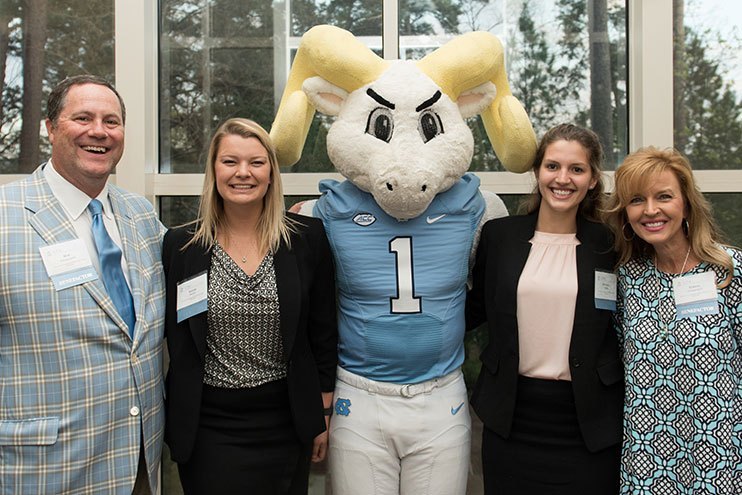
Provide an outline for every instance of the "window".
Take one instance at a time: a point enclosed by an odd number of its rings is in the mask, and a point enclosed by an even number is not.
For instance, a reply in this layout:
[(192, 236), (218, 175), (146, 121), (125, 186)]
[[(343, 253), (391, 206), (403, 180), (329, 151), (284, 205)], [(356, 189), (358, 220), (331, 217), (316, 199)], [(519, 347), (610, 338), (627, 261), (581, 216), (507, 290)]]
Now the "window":
[[(381, 51), (381, 2), (317, 1), (292, 2), (271, 7), (267, 2), (168, 0), (162, 3), (160, 14), (161, 114), (167, 116), (160, 124), (160, 172), (201, 172), (210, 134), (221, 121), (232, 116), (248, 116), (268, 129), (280, 98), (291, 59), (303, 33), (313, 25), (327, 23), (351, 30), (374, 50)], [(506, 47), (512, 90), (521, 100), (532, 119), (538, 135), (557, 122), (572, 121), (598, 129), (609, 152), (611, 169), (627, 149), (625, 7), (621, 2), (595, 2), (573, 1), (535, 0), (522, 2), (502, 1), (453, 1), (442, 11), (430, 11), (428, 4), (409, 1), (400, 3), (398, 27), (400, 41), (399, 58), (417, 60), (458, 34), (474, 30), (487, 30), (499, 36)], [(333, 170), (324, 148), (324, 136), (332, 120), (318, 114), (309, 133), (302, 159), (290, 169), (295, 172), (327, 172)], [(472, 171), (503, 170), (489, 144), (479, 119), (470, 119), (477, 144)], [(288, 16), (290, 23), (281, 21)]]
[(3, 0), (0, 10), (0, 94), (2, 98), (0, 106), (0, 174), (28, 174), (49, 158), (49, 148), (43, 127), (46, 100), (52, 87), (67, 76), (88, 73), (114, 80), (114, 0), (71, 0), (48, 2), (44, 0), (21, 1), (17, 0)]
[(742, 133), (742, 36), (739, 30), (742, 25), (742, 5), (716, 0), (687, 0), (674, 3), (673, 18), (674, 43), (673, 48), (674, 70), (674, 146), (686, 154), (695, 169), (742, 169), (742, 156), (739, 152)]
[[(742, 131), (742, 35), (739, 30), (742, 25), (742, 5), (718, 0), (686, 0), (675, 2), (672, 17), (674, 38), (673, 49), (674, 72), (673, 87), (674, 94), (673, 109), (674, 146), (687, 156), (697, 176), (708, 177), (724, 182), (727, 173), (711, 171), (742, 170), (742, 157), (740, 150)], [(716, 218), (731, 244), (742, 246), (742, 217), (739, 212), (740, 193), (730, 193), (723, 190), (712, 190), (719, 193), (706, 195), (713, 205)], [(742, 182), (737, 178), (737, 189)]]
[[(400, 58), (418, 59), (455, 35), (476, 30), (488, 31), (498, 36), (505, 46), (507, 70), (512, 92), (523, 103), (538, 137), (555, 124), (570, 122), (592, 127), (599, 135), (606, 150), (607, 167), (613, 169), (627, 151), (626, 22), (626, 8), (624, 2), (612, 1), (557, 0), (495, 1), (460, 0), (446, 4), (446, 8), (431, 12), (420, 2), (408, 1), (400, 2)], [(477, 144), (471, 171), (504, 171), (492, 150), (480, 120), (476, 118), (469, 121)]]
[(274, 63), (278, 58), (274, 41), (274, 16), (281, 16), (268, 1), (202, 0), (164, 0), (160, 8), (160, 114), (167, 117), (160, 120), (160, 171), (164, 173), (202, 172), (210, 136), (220, 122), (234, 116), (249, 117), (269, 129), (274, 111)]

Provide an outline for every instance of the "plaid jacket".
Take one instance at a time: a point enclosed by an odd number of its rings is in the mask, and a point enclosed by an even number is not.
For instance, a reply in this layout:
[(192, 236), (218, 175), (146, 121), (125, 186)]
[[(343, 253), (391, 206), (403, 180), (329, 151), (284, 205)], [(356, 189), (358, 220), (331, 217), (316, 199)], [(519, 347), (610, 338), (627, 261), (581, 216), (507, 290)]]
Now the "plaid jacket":
[(158, 474), (164, 425), (162, 363), (164, 307), (164, 281), (161, 262), (162, 228), (151, 205), (143, 198), (110, 185), (109, 196), (121, 236), (137, 319), (133, 341), (100, 279), (55, 292), (42, 261), (38, 248), (77, 238), (74, 227), (52, 193), (40, 167), (28, 178), (0, 187), (0, 494), (131, 494), (137, 472), (140, 442), (143, 437), (151, 487), (159, 490)]

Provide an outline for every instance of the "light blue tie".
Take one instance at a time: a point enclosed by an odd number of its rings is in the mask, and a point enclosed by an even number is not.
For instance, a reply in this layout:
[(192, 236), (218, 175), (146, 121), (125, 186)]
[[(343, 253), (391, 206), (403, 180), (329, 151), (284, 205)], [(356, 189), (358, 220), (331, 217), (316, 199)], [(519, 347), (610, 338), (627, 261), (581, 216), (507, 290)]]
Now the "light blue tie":
[(132, 296), (121, 267), (121, 251), (108, 234), (103, 221), (102, 214), (103, 209), (100, 200), (92, 199), (88, 207), (92, 215), (92, 231), (96, 248), (98, 252), (100, 267), (104, 284), (119, 313), (129, 328), (129, 332), (132, 336), (136, 320)]

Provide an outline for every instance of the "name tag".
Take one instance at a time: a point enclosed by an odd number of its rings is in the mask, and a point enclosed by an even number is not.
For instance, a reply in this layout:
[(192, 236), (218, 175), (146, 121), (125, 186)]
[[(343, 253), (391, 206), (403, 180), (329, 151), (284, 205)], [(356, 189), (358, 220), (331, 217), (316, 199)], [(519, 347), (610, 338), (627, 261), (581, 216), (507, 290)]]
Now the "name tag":
[(716, 279), (715, 272), (711, 271), (698, 274), (681, 277), (673, 279), (673, 288), (677, 314), (677, 319), (695, 316), (716, 314), (719, 312), (717, 296)]
[(207, 291), (208, 287), (207, 278), (207, 272), (205, 271), (184, 280), (177, 284), (177, 322), (179, 323), (195, 315), (207, 311)]
[(80, 238), (39, 248), (43, 263), (56, 291), (58, 291), (98, 279), (98, 275), (92, 264), (90, 256), (84, 243)]
[(617, 291), (617, 277), (615, 273), (601, 270), (595, 270), (595, 305), (596, 309), (601, 309), (613, 311), (616, 311)]

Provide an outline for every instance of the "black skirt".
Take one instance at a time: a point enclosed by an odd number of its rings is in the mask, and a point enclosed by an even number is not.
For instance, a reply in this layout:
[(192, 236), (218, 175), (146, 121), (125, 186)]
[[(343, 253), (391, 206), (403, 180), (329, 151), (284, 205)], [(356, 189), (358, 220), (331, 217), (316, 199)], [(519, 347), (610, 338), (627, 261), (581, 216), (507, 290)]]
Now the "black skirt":
[(518, 380), (517, 396), (511, 432), (507, 440), (486, 427), (483, 434), (482, 451), (485, 493), (489, 495), (554, 495), (565, 494), (616, 495), (619, 490), (620, 444), (594, 453), (590, 452), (585, 445), (579, 429), (571, 382), (537, 379), (520, 376)]
[(227, 389), (204, 385), (199, 426), (191, 459), (177, 467), (185, 494), (192, 495), (210, 494), (268, 495), (307, 494), (311, 446), (302, 446), (295, 431), (291, 415), (286, 380), (280, 380), (253, 388), (239, 389)]

